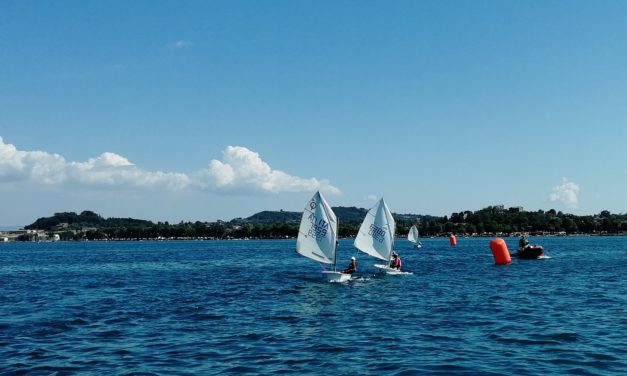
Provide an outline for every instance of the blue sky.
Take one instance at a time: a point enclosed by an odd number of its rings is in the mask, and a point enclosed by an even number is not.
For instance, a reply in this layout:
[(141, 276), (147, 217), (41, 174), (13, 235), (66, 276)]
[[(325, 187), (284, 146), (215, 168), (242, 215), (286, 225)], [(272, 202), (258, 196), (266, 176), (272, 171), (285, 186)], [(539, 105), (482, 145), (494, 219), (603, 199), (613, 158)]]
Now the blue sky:
[(580, 1), (378, 1), (145, 1), (123, 2), (85, 1), (1, 1), (0, 12), (0, 225), (23, 225), (58, 211), (93, 210), (105, 216), (131, 217), (162, 221), (229, 219), (248, 216), (260, 210), (300, 210), (316, 189), (322, 189), (331, 205), (370, 207), (382, 195), (393, 212), (441, 215), (498, 204), (535, 210), (552, 208), (577, 214), (627, 211), (627, 151), (627, 3), (619, 1), (586, 2)]

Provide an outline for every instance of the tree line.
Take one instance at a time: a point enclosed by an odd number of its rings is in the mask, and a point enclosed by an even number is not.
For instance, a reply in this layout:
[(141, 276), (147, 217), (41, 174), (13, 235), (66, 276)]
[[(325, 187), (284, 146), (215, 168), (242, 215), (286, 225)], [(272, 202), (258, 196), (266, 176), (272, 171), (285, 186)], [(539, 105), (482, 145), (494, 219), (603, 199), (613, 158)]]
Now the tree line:
[[(250, 220), (238, 218), (231, 221), (201, 222), (182, 222), (175, 224), (164, 222), (154, 223), (150, 221), (127, 218), (110, 218), (106, 219), (91, 211), (85, 211), (79, 214), (71, 212), (57, 213), (52, 217), (41, 218), (25, 228), (44, 230), (50, 234), (57, 233), (62, 240), (148, 239), (262, 239), (295, 238), (298, 233), (299, 223), (290, 217), (289, 222), (254, 222)], [(476, 211), (464, 211), (441, 217), (406, 215), (394, 215), (397, 219), (397, 235), (404, 236), (412, 225), (417, 225), (421, 236), (443, 236), (449, 234), (473, 236), (484, 236), (524, 232), (532, 234), (622, 234), (627, 233), (627, 214), (613, 214), (606, 210), (594, 215), (579, 216), (552, 210), (525, 211), (507, 210), (500, 206), (492, 206)], [(340, 219), (339, 237), (353, 237), (357, 234), (360, 224), (359, 219), (345, 220)], [(33, 240), (26, 233), (21, 240)]]

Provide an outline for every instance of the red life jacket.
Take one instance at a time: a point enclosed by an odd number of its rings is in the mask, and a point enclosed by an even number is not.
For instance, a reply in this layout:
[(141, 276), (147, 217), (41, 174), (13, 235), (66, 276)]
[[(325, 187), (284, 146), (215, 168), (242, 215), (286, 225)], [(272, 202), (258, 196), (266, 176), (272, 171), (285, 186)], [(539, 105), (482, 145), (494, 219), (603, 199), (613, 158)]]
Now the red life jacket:
[(357, 266), (355, 261), (351, 261), (351, 262), (348, 266), (343, 272), (346, 273), (352, 273), (356, 271)]
[(401, 262), (400, 263), (400, 258), (396, 258), (392, 260), (392, 262), (391, 267), (394, 268), (400, 268)]

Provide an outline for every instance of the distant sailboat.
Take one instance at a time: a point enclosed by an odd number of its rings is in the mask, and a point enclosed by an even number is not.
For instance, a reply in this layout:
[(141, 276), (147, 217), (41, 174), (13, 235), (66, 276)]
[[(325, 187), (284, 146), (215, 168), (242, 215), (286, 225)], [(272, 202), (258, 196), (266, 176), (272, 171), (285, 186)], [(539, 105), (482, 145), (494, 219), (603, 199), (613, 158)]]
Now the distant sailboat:
[(304, 210), (301, 221), (296, 246), (296, 251), (300, 254), (321, 263), (333, 265), (333, 271), (323, 270), (323, 275), (329, 282), (343, 282), (350, 279), (352, 275), (336, 271), (337, 236), (338, 224), (337, 218), (333, 211), (320, 192), (317, 192), (307, 204)]
[(415, 224), (410, 229), (408, 234), (407, 239), (414, 244), (414, 247), (418, 248), (422, 247), (422, 246), (421, 242), (417, 239), (419, 239), (419, 232)]
[(395, 231), (395, 221), (389, 209), (382, 198), (368, 211), (361, 225), (353, 245), (361, 251), (371, 256), (387, 262), (387, 264), (375, 264), (374, 266), (390, 274), (399, 274), (398, 270), (389, 267), (393, 251)]

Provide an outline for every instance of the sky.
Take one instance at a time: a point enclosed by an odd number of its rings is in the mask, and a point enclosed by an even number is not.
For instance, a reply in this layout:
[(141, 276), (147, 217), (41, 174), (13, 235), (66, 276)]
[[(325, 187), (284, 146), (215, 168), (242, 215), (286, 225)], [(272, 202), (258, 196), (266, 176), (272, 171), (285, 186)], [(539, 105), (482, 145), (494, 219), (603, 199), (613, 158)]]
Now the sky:
[(54, 2), (5, 0), (0, 2), (0, 226), (26, 225), (56, 212), (92, 210), (106, 217), (128, 217), (171, 222), (228, 220), (266, 210), (301, 211), (317, 189), (335, 206), (371, 207), (382, 196), (393, 212), (442, 215), (494, 205), (522, 206), (527, 210), (554, 209), (583, 216), (603, 211), (627, 213), (627, 37), (627, 2), (621, 1), (300, 1), (72, 1)]

